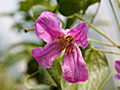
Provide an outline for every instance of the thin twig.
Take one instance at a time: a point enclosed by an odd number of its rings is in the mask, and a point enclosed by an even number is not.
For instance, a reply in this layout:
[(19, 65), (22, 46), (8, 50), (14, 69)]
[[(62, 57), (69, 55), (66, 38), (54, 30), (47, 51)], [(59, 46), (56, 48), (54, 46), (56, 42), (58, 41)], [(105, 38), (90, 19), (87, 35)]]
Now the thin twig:
[(99, 90), (103, 90), (103, 89), (108, 82), (111, 78), (113, 75), (115, 71), (114, 69), (113, 69), (105, 81), (99, 89)]
[(120, 46), (112, 45), (99, 41), (91, 39), (89, 39), (89, 41), (97, 43), (103, 45), (111, 47), (120, 47)]
[(100, 3), (99, 1), (98, 6), (95, 12), (95, 13), (92, 18), (90, 22), (92, 24), (93, 23), (95, 18), (97, 15), (100, 8), (101, 2)]
[(117, 15), (116, 14), (115, 10), (111, 1), (112, 0), (109, 0), (110, 5), (115, 18), (116, 22), (117, 25), (119, 30), (120, 30), (120, 27)]
[(84, 21), (92, 28), (97, 32), (103, 36), (112, 43), (112, 44), (117, 46), (117, 44), (105, 34), (98, 29), (87, 21), (78, 15), (76, 14), (74, 14), (75, 17), (83, 21)]
[(108, 51), (109, 50), (100, 49), (93, 47), (90, 48), (96, 51), (99, 51), (104, 53), (108, 53), (113, 54), (120, 55), (120, 53), (116, 52)]

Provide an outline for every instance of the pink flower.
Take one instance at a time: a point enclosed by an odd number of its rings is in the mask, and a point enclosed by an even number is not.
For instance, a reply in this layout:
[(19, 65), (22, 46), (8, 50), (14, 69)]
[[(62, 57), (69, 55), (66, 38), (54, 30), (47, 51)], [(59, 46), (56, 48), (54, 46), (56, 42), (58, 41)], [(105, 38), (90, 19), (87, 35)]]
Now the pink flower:
[(120, 79), (120, 60), (116, 60), (115, 63), (115, 69), (117, 72), (117, 74), (115, 76), (116, 79)]
[(40, 38), (47, 42), (47, 45), (44, 47), (40, 47), (33, 49), (31, 53), (32, 53), (33, 57), (37, 60), (38, 64), (43, 68), (49, 68), (51, 67), (54, 60), (56, 60), (57, 57), (60, 56), (61, 52), (65, 49), (65, 54), (63, 60), (62, 69), (63, 75), (65, 79), (66, 80), (71, 83), (82, 82), (86, 81), (88, 78), (88, 71), (86, 67), (86, 64), (82, 56), (82, 54), (78, 46), (80, 46), (84, 48), (88, 45), (88, 35), (87, 37), (88, 31), (87, 24), (84, 22), (83, 22), (79, 24), (75, 27), (69, 30), (66, 30), (62, 29), (62, 25), (59, 19), (54, 13), (46, 11), (45, 13), (44, 11), (36, 21), (34, 27), (36, 35)]

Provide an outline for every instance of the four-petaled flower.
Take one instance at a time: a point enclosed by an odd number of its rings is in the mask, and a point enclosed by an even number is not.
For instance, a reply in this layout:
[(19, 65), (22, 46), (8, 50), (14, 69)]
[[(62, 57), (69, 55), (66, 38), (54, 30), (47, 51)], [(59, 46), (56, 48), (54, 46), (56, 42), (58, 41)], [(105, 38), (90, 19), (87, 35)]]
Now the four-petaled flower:
[(69, 30), (66, 30), (62, 29), (62, 25), (59, 19), (55, 14), (51, 12), (45, 11), (40, 16), (36, 21), (34, 25), (35, 32), (38, 37), (44, 40), (48, 44), (44, 47), (39, 47), (32, 50), (31, 52), (33, 56), (37, 61), (39, 65), (43, 68), (49, 68), (51, 67), (54, 60), (56, 60), (57, 57), (60, 56), (61, 52), (65, 49), (65, 54), (63, 60), (62, 69), (63, 75), (65, 79), (66, 80), (71, 83), (82, 82), (86, 81), (88, 78), (88, 71), (86, 67), (86, 64), (82, 56), (82, 54), (78, 46), (80, 46), (84, 48), (88, 45), (88, 35), (87, 37), (88, 32), (88, 28), (86, 23), (84, 22), (81, 23), (76, 26), (76, 27)]
[(115, 76), (116, 79), (120, 79), (120, 60), (116, 60), (115, 63), (115, 69), (117, 72), (117, 74)]

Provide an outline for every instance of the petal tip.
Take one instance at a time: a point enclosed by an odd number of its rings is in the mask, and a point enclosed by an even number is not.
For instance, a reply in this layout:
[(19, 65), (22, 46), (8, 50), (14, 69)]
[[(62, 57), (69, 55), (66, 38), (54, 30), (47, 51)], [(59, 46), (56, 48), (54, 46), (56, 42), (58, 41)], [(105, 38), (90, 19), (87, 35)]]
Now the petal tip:
[(116, 60), (115, 63), (120, 64), (120, 60)]
[(116, 60), (115, 63), (114, 68), (115, 66), (115, 70), (119, 73), (120, 73), (120, 60)]
[(86, 25), (87, 25), (87, 23), (83, 21), (82, 20), (81, 24)]
[(34, 26), (34, 31), (37, 36), (42, 39), (46, 42), (50, 43), (51, 41), (55, 40), (55, 38), (59, 36), (59, 35), (63, 33), (61, 29), (62, 24), (58, 16), (55, 14), (51, 12), (47, 11), (43, 12), (42, 12), (38, 19), (35, 21)]
[(84, 82), (88, 80), (88, 76), (85, 77), (81, 79), (73, 80), (70, 79), (72, 78), (68, 78), (64, 77), (66, 81), (68, 81), (70, 83), (75, 83), (80, 82)]
[(120, 74), (118, 73), (114, 75), (114, 78), (120, 80)]

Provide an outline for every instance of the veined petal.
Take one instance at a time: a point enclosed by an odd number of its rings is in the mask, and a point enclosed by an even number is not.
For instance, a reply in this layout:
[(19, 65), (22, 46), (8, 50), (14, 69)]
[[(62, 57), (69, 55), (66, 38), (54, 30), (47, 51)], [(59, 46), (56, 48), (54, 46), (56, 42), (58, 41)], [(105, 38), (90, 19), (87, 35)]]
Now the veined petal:
[(53, 43), (49, 43), (44, 47), (39, 47), (32, 50), (31, 52), (33, 56), (37, 61), (39, 65), (43, 68), (50, 68), (51, 67), (54, 60), (59, 56), (60, 56), (61, 52), (62, 52), (60, 48), (58, 47), (59, 43), (55, 42), (51, 42)]
[(88, 78), (88, 70), (87, 70), (85, 61), (83, 59), (82, 54), (79, 48), (75, 45), (73, 50), (69, 52), (66, 52), (64, 57), (64, 61), (62, 67), (63, 75), (65, 79), (66, 80), (71, 83), (82, 82), (86, 81)]
[(61, 34), (62, 34), (62, 30), (61, 29), (62, 25), (59, 19), (55, 14), (51, 12), (45, 11), (45, 13), (44, 11), (36, 21), (34, 25), (36, 35), (40, 38), (47, 42), (48, 43), (50, 43), (52, 41)]
[(84, 48), (87, 47), (88, 43), (88, 27), (86, 23), (84, 22), (81, 23), (76, 26), (76, 27), (71, 29), (68, 33), (69, 34), (70, 34), (75, 38), (75, 42), (80, 46)]
[(120, 73), (120, 60), (116, 60), (115, 63), (115, 68), (118, 73)]

